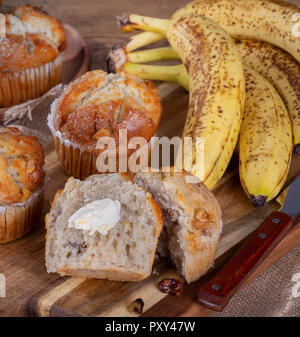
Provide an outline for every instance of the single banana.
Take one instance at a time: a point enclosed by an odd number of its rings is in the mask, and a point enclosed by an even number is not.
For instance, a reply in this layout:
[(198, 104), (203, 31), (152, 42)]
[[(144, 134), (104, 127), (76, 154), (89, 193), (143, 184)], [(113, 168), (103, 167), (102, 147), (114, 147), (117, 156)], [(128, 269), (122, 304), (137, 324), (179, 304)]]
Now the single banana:
[(300, 154), (300, 65), (294, 58), (280, 49), (267, 43), (251, 41), (252, 40), (244, 40), (235, 42), (242, 58), (243, 63), (249, 66), (267, 79), (276, 90), (284, 102), (288, 110), (292, 125), (294, 149), (296, 153)]
[[(189, 106), (184, 130), (183, 137), (192, 137), (193, 152), (183, 155), (191, 160), (193, 164), (191, 174), (197, 174), (198, 168), (196, 154), (196, 137), (204, 137), (204, 174), (200, 177), (209, 189), (213, 188), (225, 172), (236, 144), (240, 128), (245, 96), (245, 85), (242, 65), (240, 57), (233, 40), (221, 27), (208, 18), (195, 15), (191, 15), (170, 20), (155, 19), (152, 28), (157, 33), (164, 35), (183, 62), (189, 75), (189, 83), (190, 95)], [(123, 25), (127, 18), (122, 17)], [(182, 70), (181, 74), (187, 73)]]
[(249, 67), (245, 66), (244, 69), (246, 81), (246, 100), (244, 113), (241, 127), (239, 143), (239, 157), (240, 163), (239, 167), (241, 183), (245, 191), (251, 200), (254, 206), (260, 206), (275, 198), (285, 183), (288, 172), (291, 159), (292, 149), (292, 137), (290, 120), (285, 105), (276, 91), (266, 79)]
[[(292, 124), (293, 136), (293, 142), (296, 153), (300, 154), (300, 66), (294, 58), (281, 49), (267, 43), (263, 42), (248, 40), (236, 40), (236, 45), (241, 56), (243, 64), (247, 65), (259, 73), (269, 81), (279, 94), (287, 107)], [(164, 47), (153, 49), (126, 53), (121, 50), (118, 52), (123, 54), (123, 62), (118, 63), (119, 70), (124, 69), (137, 74), (137, 75), (146, 79), (151, 79), (155, 80), (176, 81), (187, 89), (188, 78), (183, 73), (185, 70), (179, 67), (175, 68), (164, 67), (164, 68), (143, 67), (143, 74), (140, 68), (133, 64), (153, 62), (163, 60), (180, 59), (179, 55), (170, 47)], [(156, 77), (154, 77), (154, 70), (156, 70)]]

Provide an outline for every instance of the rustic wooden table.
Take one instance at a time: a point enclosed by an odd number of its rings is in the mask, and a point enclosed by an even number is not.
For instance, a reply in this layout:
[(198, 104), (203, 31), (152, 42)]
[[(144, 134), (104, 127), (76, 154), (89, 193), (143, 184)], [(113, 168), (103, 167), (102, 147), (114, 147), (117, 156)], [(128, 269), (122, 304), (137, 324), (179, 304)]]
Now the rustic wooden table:
[(98, 0), (66, 0), (62, 1), (50, 0), (3, 0), (3, 6), (14, 6), (20, 4), (29, 4), (37, 6), (42, 6), (44, 10), (62, 21), (71, 25), (76, 28), (85, 39), (89, 46), (92, 56), (92, 60), (91, 69), (106, 69), (105, 58), (109, 49), (117, 42), (124, 39), (124, 34), (121, 33), (116, 22), (116, 16), (126, 12), (137, 12), (141, 14), (157, 16), (164, 18), (168, 18), (176, 9), (189, 2), (188, 0)]
[[(31, 314), (56, 315), (101, 315), (106, 312), (104, 307), (125, 294), (127, 288), (137, 292), (141, 291), (136, 285), (128, 286), (103, 281), (99, 290), (99, 282), (78, 280), (72, 278), (65, 282), (66, 279), (54, 274), (47, 274), (44, 264), (44, 229), (42, 223), (32, 233), (23, 239), (9, 244), (0, 253), (0, 271), (5, 270), (7, 285), (7, 298), (0, 298), (0, 316), (23, 316)], [(124, 36), (118, 28), (115, 17), (125, 12), (130, 12), (167, 18), (177, 9), (190, 0), (66, 0), (62, 1), (50, 0), (4, 0), (3, 5), (12, 7), (18, 4), (28, 4), (39, 6), (62, 21), (71, 25), (77, 29), (87, 42), (91, 52), (91, 69), (106, 69), (105, 59), (108, 51), (115, 43), (124, 40)], [(271, 211), (273, 206), (257, 211), (254, 218), (250, 222), (250, 217), (239, 221), (240, 213), (247, 214), (253, 211), (241, 189), (237, 177), (233, 177), (228, 184), (220, 189), (217, 193), (218, 200), (224, 200), (221, 204), (225, 221), (232, 222), (233, 226), (225, 230), (226, 238), (222, 244), (223, 252), (232, 246), (232, 234), (238, 227), (240, 237), (245, 237), (249, 232), (241, 233), (247, 230), (253, 230), (259, 220), (263, 219), (266, 213)], [(197, 282), (186, 288), (185, 294), (181, 298), (167, 297), (163, 299), (163, 305), (155, 305), (148, 311), (148, 315), (163, 315), (167, 314), (163, 308), (175, 308), (168, 311), (168, 315), (208, 315), (210, 311), (193, 302), (199, 284)], [(48, 212), (50, 201), (58, 185), (63, 183), (66, 177), (57, 163), (56, 155), (49, 153), (46, 159), (53, 183), (48, 186), (44, 212)], [(293, 247), (300, 242), (300, 227), (290, 233), (277, 249), (252, 277), (252, 279), (258, 275), (279, 258), (284, 255)], [(183, 89), (179, 93), (178, 98), (174, 95), (165, 102), (165, 106), (174, 106), (174, 99), (176, 103), (176, 113), (179, 114), (186, 109), (187, 101), (187, 94), (182, 101)], [(170, 111), (164, 110), (165, 116), (162, 121), (167, 134), (173, 134), (175, 126), (170, 125), (166, 119)], [(230, 211), (231, 207), (240, 195), (244, 209), (236, 211)], [(300, 157), (293, 161), (292, 174), (299, 173)], [(224, 194), (229, 196), (225, 203)], [(106, 297), (106, 291), (110, 293), (110, 297)], [(46, 296), (44, 289), (49, 289)], [(243, 226), (246, 221), (249, 227)], [(224, 255), (219, 262), (224, 261)], [(151, 280), (143, 285), (150, 284)], [(31, 298), (33, 303), (28, 303)], [(118, 314), (123, 314), (119, 309)]]

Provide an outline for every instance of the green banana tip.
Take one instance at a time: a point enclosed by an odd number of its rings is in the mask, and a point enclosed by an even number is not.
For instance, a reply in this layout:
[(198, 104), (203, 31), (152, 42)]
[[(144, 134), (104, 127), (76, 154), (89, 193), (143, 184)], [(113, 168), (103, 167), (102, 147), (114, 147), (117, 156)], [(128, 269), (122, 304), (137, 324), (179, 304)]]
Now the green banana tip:
[(267, 197), (262, 195), (254, 196), (255, 195), (250, 195), (251, 201), (254, 207), (259, 207), (265, 205), (267, 200)]

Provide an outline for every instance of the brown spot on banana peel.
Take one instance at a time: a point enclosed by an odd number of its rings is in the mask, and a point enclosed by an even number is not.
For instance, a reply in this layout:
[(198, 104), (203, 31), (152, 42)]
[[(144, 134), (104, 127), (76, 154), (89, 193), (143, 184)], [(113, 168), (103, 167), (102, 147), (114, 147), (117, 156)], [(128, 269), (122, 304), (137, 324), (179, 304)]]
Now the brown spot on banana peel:
[(294, 147), (295, 152), (296, 154), (300, 154), (300, 144), (296, 144)]

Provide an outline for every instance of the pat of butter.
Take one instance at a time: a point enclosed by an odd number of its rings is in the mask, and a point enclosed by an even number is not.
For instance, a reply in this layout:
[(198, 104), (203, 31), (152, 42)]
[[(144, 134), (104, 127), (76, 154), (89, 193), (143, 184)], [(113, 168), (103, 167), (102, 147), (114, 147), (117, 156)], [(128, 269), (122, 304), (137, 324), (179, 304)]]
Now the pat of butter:
[(121, 204), (117, 199), (116, 201), (109, 198), (104, 198), (106, 199), (97, 200), (89, 203), (77, 210), (69, 219), (68, 223), (68, 227), (88, 231), (89, 235), (93, 235), (96, 231), (101, 234), (105, 235), (119, 222), (120, 218)]

